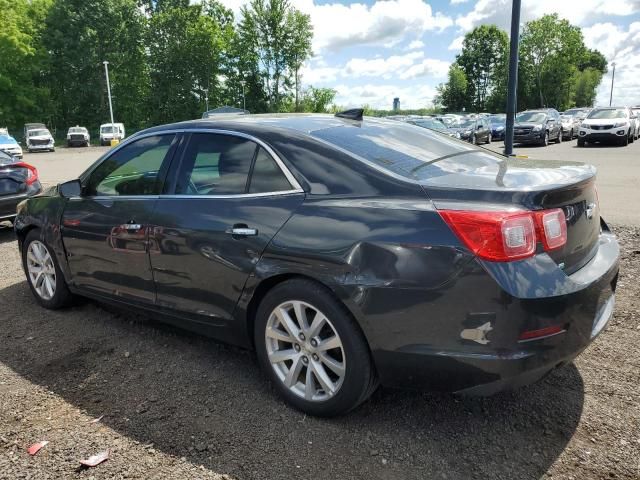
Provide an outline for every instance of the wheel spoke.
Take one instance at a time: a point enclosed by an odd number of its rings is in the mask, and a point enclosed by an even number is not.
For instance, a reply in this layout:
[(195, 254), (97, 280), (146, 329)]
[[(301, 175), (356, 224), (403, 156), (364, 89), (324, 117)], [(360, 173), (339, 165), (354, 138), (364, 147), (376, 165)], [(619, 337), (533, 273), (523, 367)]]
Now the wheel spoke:
[(312, 400), (314, 395), (316, 392), (316, 387), (313, 378), (312, 370), (310, 366), (307, 366), (305, 381), (305, 387), (304, 394), (306, 400)]
[(278, 363), (283, 362), (287, 360), (292, 360), (299, 356), (299, 353), (292, 349), (288, 349), (286, 350), (281, 350), (274, 352), (269, 355), (269, 359), (271, 363)]
[(317, 311), (315, 315), (311, 325), (308, 330), (308, 335), (310, 339), (318, 335), (324, 324), (326, 320), (326, 318), (321, 312)]
[(331, 370), (337, 375), (341, 378), (345, 373), (345, 369), (343, 363), (339, 362), (326, 354), (322, 352), (319, 356), (321, 362)]
[(339, 338), (335, 335), (333, 336), (328, 338), (321, 341), (317, 348), (320, 351), (325, 351), (341, 347), (341, 343)]
[(49, 298), (53, 297), (54, 293), (54, 291), (52, 283), (53, 283), (52, 279), (49, 275), (45, 275), (45, 287), (47, 291)]
[(284, 380), (285, 385), (290, 388), (294, 386), (297, 382), (301, 370), (304, 365), (302, 361), (300, 356), (293, 360), (293, 363), (288, 372)]
[(266, 336), (273, 339), (278, 340), (285, 342), (292, 343), (293, 339), (289, 334), (278, 329), (273, 327), (268, 327), (266, 331)]
[(282, 308), (277, 308), (274, 312), (280, 323), (287, 331), (292, 337), (297, 338), (300, 330), (295, 324), (286, 310)]
[(36, 265), (39, 263), (37, 259), (32, 250), (33, 249), (29, 249), (29, 250), (27, 253), (27, 258), (32, 264)]
[(294, 308), (294, 312), (301, 329), (305, 332), (308, 328), (308, 323), (305, 310), (305, 306), (300, 302), (294, 302), (293, 306)]
[(327, 394), (332, 395), (335, 391), (335, 386), (329, 377), (324, 367), (321, 363), (312, 360), (311, 364), (314, 375), (320, 384), (323, 389)]

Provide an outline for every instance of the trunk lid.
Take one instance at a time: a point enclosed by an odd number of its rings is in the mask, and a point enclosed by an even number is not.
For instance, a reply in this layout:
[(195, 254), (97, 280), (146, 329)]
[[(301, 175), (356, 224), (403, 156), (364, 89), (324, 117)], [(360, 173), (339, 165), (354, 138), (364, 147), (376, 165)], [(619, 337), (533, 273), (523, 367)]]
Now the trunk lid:
[(548, 253), (567, 274), (573, 273), (589, 261), (596, 254), (600, 229), (600, 215), (595, 184), (596, 168), (582, 163), (515, 159), (505, 159), (486, 152), (475, 151), (457, 154), (437, 160), (422, 168), (419, 174), (419, 182), (439, 209), (474, 210), (494, 210), (520, 208), (533, 211), (560, 208), (564, 211), (567, 223), (567, 243), (561, 248)]
[(14, 163), (0, 163), (0, 197), (16, 195), (26, 192), (27, 188), (26, 182), (30, 171), (24, 166), (17, 165)]

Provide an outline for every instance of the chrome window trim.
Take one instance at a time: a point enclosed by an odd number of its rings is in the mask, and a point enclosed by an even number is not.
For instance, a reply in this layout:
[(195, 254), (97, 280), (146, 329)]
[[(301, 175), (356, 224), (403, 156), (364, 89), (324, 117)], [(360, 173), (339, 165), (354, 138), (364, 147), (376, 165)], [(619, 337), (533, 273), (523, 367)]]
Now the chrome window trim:
[[(219, 198), (240, 197), (265, 196), (282, 194), (301, 193), (305, 193), (297, 180), (290, 171), (282, 160), (269, 145), (260, 139), (249, 134), (229, 130), (206, 128), (186, 128), (184, 129), (175, 129), (135, 134), (129, 137), (102, 157), (91, 167), (80, 176), (81, 181), (88, 176), (101, 164), (124, 147), (138, 140), (152, 136), (165, 135), (174, 135), (188, 133), (204, 133), (226, 135), (243, 138), (252, 141), (266, 150), (268, 154), (272, 157), (293, 188), (289, 190), (277, 192), (267, 192), (251, 194), (209, 195), (194, 195), (193, 197), (200, 198)], [(191, 197), (187, 195), (174, 195), (161, 195), (162, 197), (183, 198)], [(124, 198), (117, 196), (104, 196), (100, 198)], [(139, 198), (142, 196), (128, 196)], [(84, 197), (87, 198), (99, 198), (97, 197)]]

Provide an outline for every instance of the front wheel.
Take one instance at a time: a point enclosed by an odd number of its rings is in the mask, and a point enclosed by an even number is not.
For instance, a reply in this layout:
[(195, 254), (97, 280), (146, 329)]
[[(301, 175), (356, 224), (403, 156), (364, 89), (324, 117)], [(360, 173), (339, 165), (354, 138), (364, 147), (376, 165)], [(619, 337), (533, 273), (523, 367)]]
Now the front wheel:
[(556, 143), (562, 143), (563, 139), (563, 132), (561, 129), (558, 134), (558, 136), (556, 140)]
[(578, 138), (577, 142), (577, 146), (580, 147), (584, 147), (585, 145), (585, 140), (580, 138)]
[(37, 302), (44, 307), (50, 309), (57, 309), (70, 304), (72, 297), (52, 249), (41, 237), (41, 230), (35, 229), (29, 232), (23, 244), (22, 255), (23, 266), (31, 290)]
[(541, 145), (546, 147), (547, 146), (549, 145), (549, 133), (547, 130), (541, 140)]
[(629, 142), (629, 139), (628, 135), (626, 135), (622, 138), (621, 142), (621, 146), (628, 146)]
[(487, 144), (491, 144), (492, 140), (492, 135), (490, 132), (487, 137), (486, 145)]
[(254, 337), (258, 360), (280, 395), (292, 406), (310, 415), (331, 416), (345, 413), (356, 407), (370, 396), (377, 386), (377, 382), (368, 347), (360, 329), (344, 306), (335, 299), (330, 291), (313, 281), (296, 279), (287, 281), (274, 287), (261, 302), (256, 315)]

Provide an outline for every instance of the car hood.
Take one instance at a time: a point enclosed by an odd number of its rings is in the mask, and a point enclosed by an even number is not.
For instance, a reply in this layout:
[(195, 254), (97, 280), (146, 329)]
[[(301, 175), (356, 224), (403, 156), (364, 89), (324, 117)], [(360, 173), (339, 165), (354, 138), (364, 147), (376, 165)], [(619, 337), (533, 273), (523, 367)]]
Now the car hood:
[(532, 128), (540, 126), (541, 128), (542, 124), (541, 123), (523, 122), (515, 122), (514, 127), (528, 128)]
[(587, 125), (592, 125), (611, 124), (623, 122), (628, 122), (629, 120), (625, 118), (614, 118), (612, 119), (587, 119), (583, 120), (583, 123)]
[(20, 148), (20, 146), (16, 143), (0, 143), (0, 149), (13, 148)]

